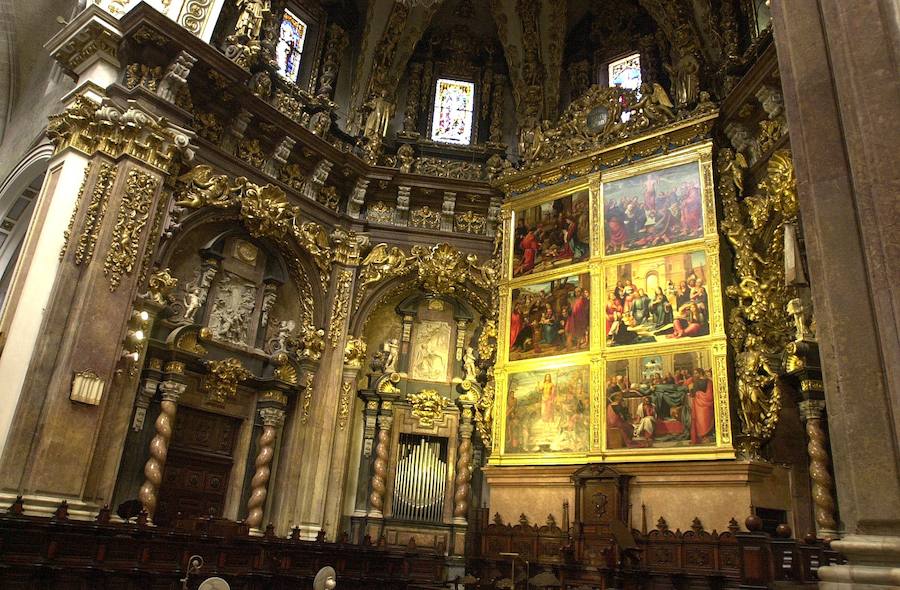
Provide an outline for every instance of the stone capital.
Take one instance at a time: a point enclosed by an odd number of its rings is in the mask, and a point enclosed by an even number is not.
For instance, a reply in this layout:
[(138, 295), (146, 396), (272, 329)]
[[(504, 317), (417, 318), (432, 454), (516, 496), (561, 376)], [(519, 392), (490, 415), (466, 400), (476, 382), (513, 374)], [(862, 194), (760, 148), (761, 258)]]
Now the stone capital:
[(280, 427), (284, 422), (286, 413), (284, 409), (273, 407), (263, 407), (258, 410), (263, 425), (276, 428)]
[(186, 389), (187, 385), (175, 381), (167, 380), (159, 383), (159, 390), (161, 394), (162, 401), (171, 402), (177, 404), (181, 396)]
[(806, 399), (799, 402), (798, 405), (800, 411), (801, 419), (805, 422), (809, 420), (822, 419), (825, 409), (825, 400)]

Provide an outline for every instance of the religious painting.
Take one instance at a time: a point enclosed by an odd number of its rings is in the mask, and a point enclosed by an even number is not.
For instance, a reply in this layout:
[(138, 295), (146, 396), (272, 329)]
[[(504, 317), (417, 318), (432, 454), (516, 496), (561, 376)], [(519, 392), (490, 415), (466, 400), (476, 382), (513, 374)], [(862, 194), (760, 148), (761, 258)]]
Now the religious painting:
[(587, 259), (589, 255), (589, 193), (586, 189), (514, 213), (515, 225), (513, 235), (513, 278), (560, 267)]
[(410, 379), (446, 383), (449, 378), (449, 364), (451, 341), (451, 326), (446, 322), (423, 320), (416, 323), (413, 335), (409, 368)]
[(708, 351), (690, 351), (638, 356), (621, 360), (609, 360), (606, 365), (606, 449), (611, 450), (710, 446), (716, 444), (714, 378)]
[(515, 373), (509, 376), (506, 403), (506, 420), (505, 453), (544, 453), (585, 452), (589, 450), (590, 432), (590, 370), (588, 365)]
[(683, 242), (703, 236), (703, 207), (700, 171), (698, 162), (690, 162), (663, 169), (602, 183), (605, 255), (612, 255)]
[(436, 84), (431, 137), (432, 141), (461, 145), (468, 145), (471, 141), (473, 126), (474, 94), (474, 83), (465, 81), (446, 79), (439, 79)]
[(590, 276), (588, 272), (575, 276), (570, 276), (513, 289), (510, 315), (509, 332), (510, 340), (509, 361), (552, 356), (589, 350), (590, 343)]
[(707, 258), (704, 251), (698, 250), (613, 264), (606, 267), (605, 335), (607, 347), (637, 344), (670, 342), (710, 335), (710, 310)]

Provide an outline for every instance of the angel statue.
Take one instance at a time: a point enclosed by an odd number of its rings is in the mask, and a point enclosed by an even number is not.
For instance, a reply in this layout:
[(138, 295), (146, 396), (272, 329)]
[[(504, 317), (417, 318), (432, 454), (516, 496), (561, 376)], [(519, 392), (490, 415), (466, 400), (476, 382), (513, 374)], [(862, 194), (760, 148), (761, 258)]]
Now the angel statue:
[(400, 273), (405, 268), (407, 261), (406, 255), (396, 246), (389, 246), (385, 242), (375, 246), (362, 262), (361, 267), (361, 287), (363, 288), (373, 283), (378, 282), (387, 277)]
[(183, 302), (185, 307), (185, 311), (182, 318), (190, 323), (194, 323), (196, 315), (202, 304), (200, 295), (202, 290), (197, 286), (192, 286), (187, 291), (184, 297)]
[(641, 110), (649, 123), (653, 125), (670, 121), (675, 118), (674, 112), (672, 111), (673, 105), (668, 96), (664, 88), (658, 83), (643, 82), (640, 86), (641, 99), (629, 110), (634, 111)]
[(473, 347), (470, 346), (466, 348), (463, 359), (463, 371), (464, 375), (463, 380), (474, 382), (476, 381), (478, 372), (476, 366), (476, 360)]

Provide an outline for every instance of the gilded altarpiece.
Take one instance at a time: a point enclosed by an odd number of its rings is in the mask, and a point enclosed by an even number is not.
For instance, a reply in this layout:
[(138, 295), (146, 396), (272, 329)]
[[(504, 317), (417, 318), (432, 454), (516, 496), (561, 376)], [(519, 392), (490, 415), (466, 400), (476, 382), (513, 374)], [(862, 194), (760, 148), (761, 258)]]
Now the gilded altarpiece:
[(704, 142), (511, 197), (504, 205), (503, 277), (500, 286), (500, 324), (493, 446), (490, 462), (495, 465), (546, 465), (609, 462), (734, 458), (715, 195), (712, 174), (712, 144)]

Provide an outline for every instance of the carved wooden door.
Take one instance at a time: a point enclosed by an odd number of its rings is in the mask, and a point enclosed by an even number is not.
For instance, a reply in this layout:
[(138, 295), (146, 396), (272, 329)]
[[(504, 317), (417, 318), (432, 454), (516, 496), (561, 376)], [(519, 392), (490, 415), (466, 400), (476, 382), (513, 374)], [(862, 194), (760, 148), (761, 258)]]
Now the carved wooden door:
[(218, 517), (222, 515), (227, 492), (227, 487), (233, 464), (233, 449), (240, 425), (239, 419), (180, 406), (176, 417), (174, 433), (165, 468), (155, 522), (162, 526), (171, 525), (179, 514), (184, 518), (212, 515)]

